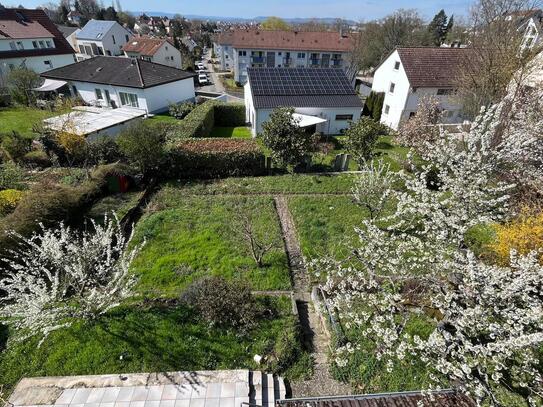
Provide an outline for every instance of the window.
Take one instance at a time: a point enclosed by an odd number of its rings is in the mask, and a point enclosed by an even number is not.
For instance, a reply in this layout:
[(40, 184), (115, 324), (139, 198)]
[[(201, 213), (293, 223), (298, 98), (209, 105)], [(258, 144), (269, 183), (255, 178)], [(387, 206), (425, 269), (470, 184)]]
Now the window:
[(115, 36), (113, 34), (112, 37), (113, 44), (116, 44)]
[(13, 42), (8, 43), (10, 44), (10, 48), (13, 50), (17, 50), (15, 42), (11, 41)]
[(38, 48), (38, 44), (37, 41), (32, 41), (33, 48), (36, 49)]
[(385, 105), (384, 114), (389, 114), (390, 108), (390, 106), (389, 105)]
[(121, 101), (121, 105), (124, 106), (139, 107), (137, 95), (129, 93), (119, 92), (120, 97)]
[(341, 115), (336, 115), (335, 121), (342, 121), (353, 120), (353, 115), (351, 114), (343, 114)]
[(437, 95), (450, 95), (454, 93), (453, 89), (438, 89), (437, 91)]
[(399, 70), (400, 66), (400, 61), (396, 61), (394, 66), (394, 70)]
[(278, 56), (282, 56), (282, 52), (278, 52)]
[(240, 56), (246, 56), (247, 52), (246, 54), (246, 51), (239, 51), (238, 54)]
[(409, 118), (411, 118), (415, 117), (416, 113), (417, 112), (410, 112), (409, 114)]
[(97, 47), (97, 51), (99, 55), (104, 55), (104, 51), (102, 47)]
[(44, 41), (40, 40), (39, 43), (40, 48), (45, 48), (45, 45)]
[(106, 55), (111, 56), (111, 51), (110, 50), (106, 50)]
[[(129, 40), (129, 36), (127, 35), (125, 35), (125, 39), (127, 43)], [(166, 48), (167, 50), (167, 47)]]
[(52, 48), (52, 42), (50, 40), (46, 40), (46, 44), (47, 48)]
[(49, 60), (45, 60), (44, 63), (44, 64), (49, 66), (50, 68), (54, 67), (52, 65), (52, 62)]
[(305, 53), (298, 53), (297, 57), (300, 59), (305, 59), (306, 56)]
[(73, 95), (76, 96), (78, 94), (77, 87), (74, 85), (72, 85), (72, 87)]
[(108, 107), (110, 104), (111, 100), (109, 90), (105, 89), (104, 92), (105, 96), (105, 100), (106, 100)]
[(95, 91), (96, 99), (98, 100), (102, 100), (103, 98), (102, 93), (100, 89), (96, 88)]
[(23, 50), (24, 48), (23, 42), (19, 41), (17, 43), (17, 47), (19, 50)]
[(394, 93), (395, 87), (395, 83), (390, 82), (392, 83), (390, 83), (389, 91), (390, 93)]

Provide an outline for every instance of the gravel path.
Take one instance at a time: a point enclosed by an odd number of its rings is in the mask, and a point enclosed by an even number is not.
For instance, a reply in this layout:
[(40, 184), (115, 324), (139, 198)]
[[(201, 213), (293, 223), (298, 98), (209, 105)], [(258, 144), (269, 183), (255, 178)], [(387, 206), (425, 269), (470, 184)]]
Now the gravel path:
[(339, 395), (348, 395), (352, 391), (350, 387), (333, 379), (329, 372), (327, 355), (330, 345), (330, 340), (315, 309), (310, 293), (311, 285), (307, 270), (304, 263), (300, 245), (297, 236), (295, 225), (289, 210), (287, 198), (283, 195), (274, 196), (275, 206), (279, 217), (282, 233), (289, 264), (298, 313), (304, 336), (304, 345), (312, 354), (314, 362), (314, 373), (310, 379), (291, 383), (292, 397), (313, 397)]

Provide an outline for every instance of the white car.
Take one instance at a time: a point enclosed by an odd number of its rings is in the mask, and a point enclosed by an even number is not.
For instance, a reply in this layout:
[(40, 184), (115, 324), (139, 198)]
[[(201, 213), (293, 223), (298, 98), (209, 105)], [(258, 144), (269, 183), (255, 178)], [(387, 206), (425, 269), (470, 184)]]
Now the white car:
[(205, 67), (203, 63), (198, 63), (197, 66), (198, 69), (201, 70), (205, 70)]
[(206, 74), (199, 74), (198, 76), (198, 80), (200, 84), (200, 85), (204, 85), (208, 83), (208, 78)]

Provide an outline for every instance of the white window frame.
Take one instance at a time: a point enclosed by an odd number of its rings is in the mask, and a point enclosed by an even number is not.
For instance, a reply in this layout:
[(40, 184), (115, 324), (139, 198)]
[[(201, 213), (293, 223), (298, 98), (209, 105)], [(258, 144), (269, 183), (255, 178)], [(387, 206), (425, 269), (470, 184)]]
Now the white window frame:
[(139, 104), (137, 94), (130, 93), (124, 92), (119, 92), (120, 102), (121, 102), (121, 106), (129, 106), (139, 108)]

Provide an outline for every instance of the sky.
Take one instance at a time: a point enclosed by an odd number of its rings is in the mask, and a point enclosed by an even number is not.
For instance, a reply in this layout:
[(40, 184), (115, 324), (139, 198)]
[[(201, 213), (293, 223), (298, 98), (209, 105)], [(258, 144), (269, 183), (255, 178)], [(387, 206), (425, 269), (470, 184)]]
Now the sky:
[[(159, 11), (184, 15), (197, 15), (252, 18), (252, 17), (273, 15), (285, 18), (304, 18), (321, 17), (344, 18), (355, 20), (369, 20), (382, 17), (400, 8), (414, 8), (419, 10), (424, 17), (430, 18), (443, 7), (448, 14), (466, 15), (472, 0), (448, 0), (447, 2), (435, 0), (193, 0), (189, 1), (183, 0), (120, 0), (124, 10), (133, 11)], [(29, 8), (41, 5), (51, 0), (0, 0), (5, 6), (21, 4)], [(108, 5), (109, 0), (103, 0), (104, 4)]]

